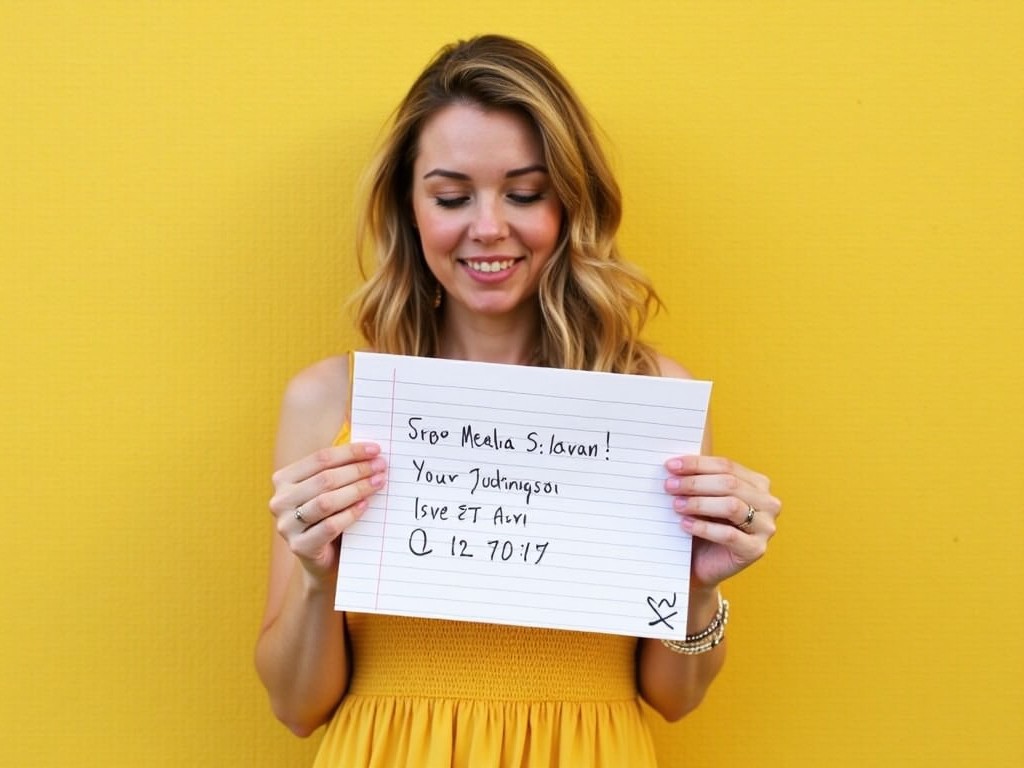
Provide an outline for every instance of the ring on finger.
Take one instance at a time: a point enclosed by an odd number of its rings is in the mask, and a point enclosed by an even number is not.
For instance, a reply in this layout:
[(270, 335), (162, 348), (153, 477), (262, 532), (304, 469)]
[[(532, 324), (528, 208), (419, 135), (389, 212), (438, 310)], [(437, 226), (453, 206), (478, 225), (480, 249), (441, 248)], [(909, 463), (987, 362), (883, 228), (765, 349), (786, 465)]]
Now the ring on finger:
[(294, 518), (304, 525), (308, 522), (303, 518), (302, 508), (303, 504), (299, 504), (294, 511)]
[(748, 504), (748, 509), (744, 521), (736, 525), (737, 528), (745, 531), (752, 526), (755, 516), (757, 510), (751, 505)]

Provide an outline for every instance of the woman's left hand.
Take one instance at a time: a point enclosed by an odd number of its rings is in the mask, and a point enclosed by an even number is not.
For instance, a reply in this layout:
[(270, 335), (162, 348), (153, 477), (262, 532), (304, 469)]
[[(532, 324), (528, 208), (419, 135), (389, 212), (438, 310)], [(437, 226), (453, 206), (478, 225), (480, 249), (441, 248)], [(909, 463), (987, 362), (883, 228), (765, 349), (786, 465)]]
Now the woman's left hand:
[(752, 564), (765, 554), (769, 540), (776, 532), (776, 521), (781, 509), (781, 502), (769, 493), (770, 482), (767, 477), (723, 457), (697, 455), (674, 457), (665, 463), (670, 474), (664, 486), (673, 497), (673, 509), (681, 516), (682, 528), (694, 536), (691, 558), (691, 588), (716, 588), (721, 582)]

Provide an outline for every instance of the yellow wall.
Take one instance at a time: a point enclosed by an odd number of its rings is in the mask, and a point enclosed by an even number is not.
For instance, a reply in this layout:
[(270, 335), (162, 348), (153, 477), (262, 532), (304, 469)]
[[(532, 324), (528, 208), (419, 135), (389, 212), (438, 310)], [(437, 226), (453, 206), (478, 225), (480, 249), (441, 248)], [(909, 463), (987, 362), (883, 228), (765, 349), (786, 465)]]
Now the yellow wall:
[(500, 31), (533, 40), (563, 67), (608, 133), (627, 201), (623, 248), (655, 277), (670, 309), (651, 330), (662, 348), (715, 383), (717, 448), (771, 474), (787, 508), (770, 559), (733, 583), (730, 663), (700, 711), (677, 726), (655, 728), (665, 765), (1024, 765), (1024, 698), (1019, 673), (1024, 644), (1024, 509), (1024, 364), (1024, 5), (1017, 2), (517, 2), (36, 2), (0, 2), (0, 311), (3, 630), (0, 636), (0, 764), (277, 766), (306, 764), (316, 743), (295, 741), (270, 716), (250, 661), (264, 588), (269, 457), (279, 395), (286, 377), (309, 361), (356, 344), (340, 304), (355, 282), (350, 246), (353, 184), (387, 112), (440, 43), (477, 32)]

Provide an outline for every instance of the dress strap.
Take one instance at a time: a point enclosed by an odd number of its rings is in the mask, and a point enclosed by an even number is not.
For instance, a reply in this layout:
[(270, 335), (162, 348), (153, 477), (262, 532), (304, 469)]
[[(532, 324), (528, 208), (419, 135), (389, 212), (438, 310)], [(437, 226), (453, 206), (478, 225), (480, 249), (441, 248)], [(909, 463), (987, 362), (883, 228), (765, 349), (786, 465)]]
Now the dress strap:
[(345, 407), (345, 416), (342, 424), (332, 444), (336, 446), (349, 442), (351, 434), (350, 423), (351, 406), (354, 377), (354, 355), (351, 350), (347, 352), (348, 388)]

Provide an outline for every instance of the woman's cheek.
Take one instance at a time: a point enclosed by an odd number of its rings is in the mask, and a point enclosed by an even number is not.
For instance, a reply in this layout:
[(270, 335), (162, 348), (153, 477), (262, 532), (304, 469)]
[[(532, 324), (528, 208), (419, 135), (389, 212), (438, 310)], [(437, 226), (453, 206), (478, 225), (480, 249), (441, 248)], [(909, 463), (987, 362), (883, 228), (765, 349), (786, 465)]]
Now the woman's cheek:
[(420, 224), (420, 233), (421, 243), (426, 253), (441, 254), (446, 255), (452, 251), (459, 242), (463, 227), (455, 222), (428, 217)]

